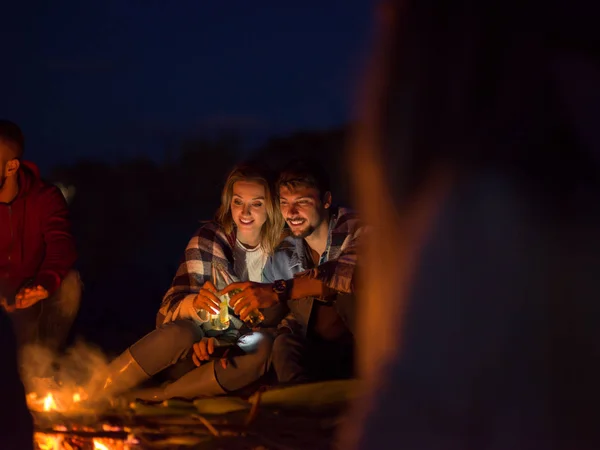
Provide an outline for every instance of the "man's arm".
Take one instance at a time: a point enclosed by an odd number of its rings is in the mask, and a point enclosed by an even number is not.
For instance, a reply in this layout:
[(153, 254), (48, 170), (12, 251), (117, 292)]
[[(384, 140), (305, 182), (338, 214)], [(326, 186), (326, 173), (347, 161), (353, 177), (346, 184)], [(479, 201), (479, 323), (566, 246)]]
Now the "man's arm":
[(295, 276), (295, 278), (291, 280), (286, 280), (287, 283), (291, 284), (291, 288), (289, 291), (288, 300), (295, 300), (307, 297), (315, 297), (321, 299), (325, 299), (335, 294), (337, 291), (329, 287), (322, 280), (315, 278), (308, 277), (309, 272), (303, 272)]
[(71, 224), (69, 218), (68, 208), (65, 200), (58, 188), (51, 186), (41, 196), (39, 200), (43, 206), (42, 229), (45, 246), (45, 257), (33, 281), (32, 286), (41, 286), (47, 290), (50, 296), (55, 292), (68, 272), (74, 266), (77, 256), (75, 241), (71, 231)]
[[(298, 333), (301, 327), (293, 311), (288, 307), (289, 312), (287, 314), (277, 325), (277, 333)], [(276, 281), (277, 277), (274, 269), (273, 256), (270, 256), (263, 270), (262, 278), (262, 282), (270, 286)], [(229, 304), (233, 304), (231, 300)]]
[(326, 299), (334, 295), (338, 292), (349, 293), (353, 293), (355, 288), (354, 278), (357, 261), (358, 250), (364, 236), (365, 231), (365, 227), (359, 227), (354, 233), (347, 238), (348, 241), (338, 257), (322, 264), (315, 268), (311, 269), (295, 274), (293, 280), (286, 280), (287, 283), (291, 285), (288, 296), (290, 300), (300, 299), (306, 297), (315, 297), (321, 299)]
[(244, 321), (250, 312), (256, 309), (262, 309), (271, 307), (279, 303), (301, 299), (307, 297), (318, 297), (325, 299), (336, 292), (319, 280), (312, 278), (294, 278), (286, 281), (287, 289), (285, 294), (278, 294), (274, 289), (274, 284), (270, 283), (258, 283), (249, 281), (245, 282), (232, 283), (220, 292), (223, 294), (228, 293), (233, 290), (239, 290), (241, 291), (230, 298), (230, 304), (234, 309), (235, 313)]
[[(333, 292), (354, 293), (355, 289), (355, 274), (359, 250), (368, 230), (363, 226), (359, 226), (349, 235), (345, 244), (338, 257), (324, 263), (315, 268), (295, 275), (295, 284), (300, 279), (310, 279), (321, 282), (324, 286), (322, 295), (327, 296)], [(310, 289), (317, 290), (317, 284), (312, 284), (308, 282), (302, 282), (302, 286), (299, 290), (298, 295), (303, 293)], [(295, 292), (293, 298), (297, 298)], [(313, 294), (312, 295), (319, 296), (319, 294)]]
[(263, 273), (263, 283), (246, 282), (234, 283), (221, 292), (226, 293), (237, 288), (243, 291), (230, 298), (230, 304), (238, 315), (244, 320), (250, 311), (259, 308), (267, 308), (283, 301), (296, 300), (308, 297), (313, 297), (324, 300), (334, 296), (337, 292), (354, 293), (354, 275), (356, 267), (358, 249), (365, 232), (365, 227), (357, 227), (355, 231), (348, 237), (343, 249), (337, 258), (326, 262), (316, 268), (295, 274), (292, 279), (286, 279), (286, 291), (283, 295), (275, 292), (273, 283), (278, 279), (285, 279), (278, 276), (277, 270), (272, 269), (272, 259), (268, 262)]

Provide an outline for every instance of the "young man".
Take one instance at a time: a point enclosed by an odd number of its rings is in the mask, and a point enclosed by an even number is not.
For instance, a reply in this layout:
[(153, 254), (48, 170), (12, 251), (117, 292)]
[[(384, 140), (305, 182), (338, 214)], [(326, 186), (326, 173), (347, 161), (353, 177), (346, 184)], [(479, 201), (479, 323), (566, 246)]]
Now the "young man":
[(65, 340), (78, 310), (81, 293), (81, 285), (78, 273), (72, 269), (76, 259), (75, 243), (71, 233), (66, 202), (59, 189), (41, 180), (37, 167), (33, 163), (22, 161), (24, 138), (19, 126), (7, 120), (0, 120), (0, 302), (12, 319), (19, 346), (38, 343), (46, 346), (53, 350), (58, 350)]
[(289, 227), (290, 236), (285, 239), (268, 261), (263, 272), (263, 283), (234, 283), (223, 290), (242, 289), (230, 302), (242, 319), (253, 309), (267, 307), (286, 301), (292, 313), (279, 325), (279, 335), (273, 344), (272, 363), (280, 383), (295, 383), (318, 379), (346, 377), (351, 376), (353, 363), (353, 331), (356, 251), (364, 229), (354, 212), (345, 208), (332, 207), (332, 197), (327, 174), (317, 164), (306, 161), (295, 161), (282, 170), (278, 182), (281, 212)]

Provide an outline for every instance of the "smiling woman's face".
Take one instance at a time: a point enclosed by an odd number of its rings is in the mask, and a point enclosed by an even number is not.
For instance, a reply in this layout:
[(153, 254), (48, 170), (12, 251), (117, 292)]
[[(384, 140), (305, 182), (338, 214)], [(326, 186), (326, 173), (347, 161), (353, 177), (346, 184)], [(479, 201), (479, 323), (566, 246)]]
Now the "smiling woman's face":
[(262, 227), (267, 220), (266, 199), (265, 187), (260, 183), (249, 181), (236, 181), (233, 186), (233, 193), (230, 206), (232, 218), (237, 228), (237, 237), (243, 244), (252, 245), (257, 245), (260, 240), (260, 234)]

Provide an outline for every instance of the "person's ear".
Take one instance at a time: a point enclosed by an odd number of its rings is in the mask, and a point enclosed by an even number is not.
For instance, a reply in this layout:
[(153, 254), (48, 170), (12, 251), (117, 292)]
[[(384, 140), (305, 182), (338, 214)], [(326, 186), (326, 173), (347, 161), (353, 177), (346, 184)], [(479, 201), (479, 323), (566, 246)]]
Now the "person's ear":
[(19, 160), (15, 158), (8, 161), (6, 165), (6, 171), (5, 176), (12, 176), (16, 174), (20, 166), (20, 162)]
[(330, 191), (328, 191), (324, 194), (323, 199), (323, 206), (326, 210), (327, 209), (331, 206), (332, 202), (332, 196)]

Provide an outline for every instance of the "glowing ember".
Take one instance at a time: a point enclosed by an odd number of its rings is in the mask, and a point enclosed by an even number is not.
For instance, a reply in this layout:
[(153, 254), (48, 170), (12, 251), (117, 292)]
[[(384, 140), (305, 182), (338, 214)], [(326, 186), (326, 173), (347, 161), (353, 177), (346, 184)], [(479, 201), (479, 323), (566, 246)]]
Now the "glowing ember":
[(94, 439), (93, 441), (95, 450), (109, 450), (109, 448), (97, 439)]
[(91, 443), (94, 450), (133, 450), (138, 448), (139, 442), (131, 436), (126, 440), (107, 438), (94, 438), (86, 443), (79, 438), (72, 439), (67, 436), (59, 434), (47, 434), (36, 432), (34, 435), (35, 448), (39, 450), (71, 450), (75, 448), (92, 448)]
[(54, 411), (58, 410), (58, 408), (53, 396), (52, 393), (48, 393), (46, 397), (44, 398), (43, 403), (43, 410), (46, 411)]
[(47, 412), (58, 411), (62, 412), (77, 411), (81, 410), (83, 407), (83, 403), (88, 397), (86, 392), (82, 388), (78, 387), (73, 389), (62, 388), (58, 390), (53, 390), (48, 392), (43, 396), (34, 392), (27, 394), (27, 401), (30, 411)]
[(39, 433), (34, 433), (34, 440), (40, 450), (62, 450), (63, 436), (59, 435), (54, 435)]

